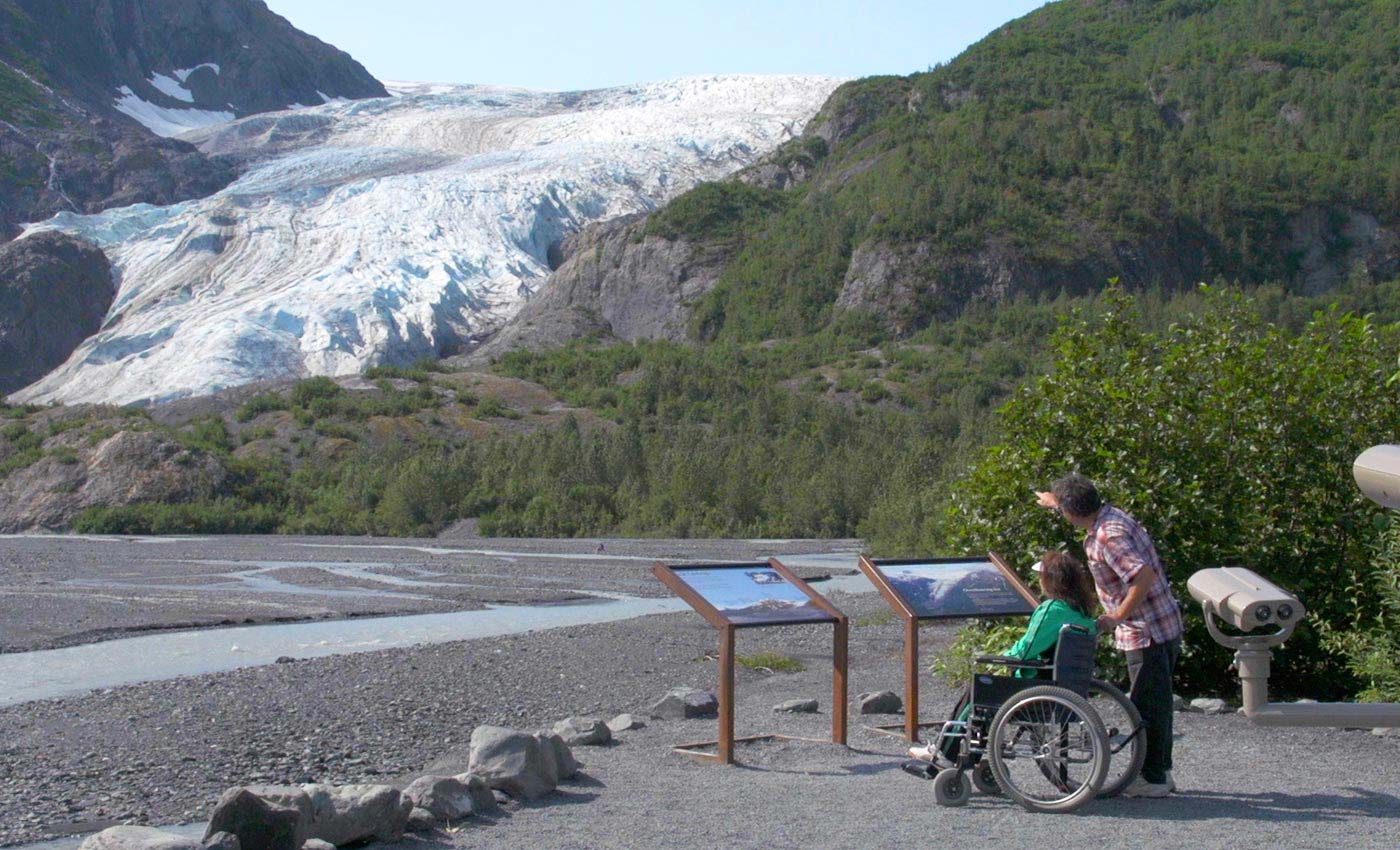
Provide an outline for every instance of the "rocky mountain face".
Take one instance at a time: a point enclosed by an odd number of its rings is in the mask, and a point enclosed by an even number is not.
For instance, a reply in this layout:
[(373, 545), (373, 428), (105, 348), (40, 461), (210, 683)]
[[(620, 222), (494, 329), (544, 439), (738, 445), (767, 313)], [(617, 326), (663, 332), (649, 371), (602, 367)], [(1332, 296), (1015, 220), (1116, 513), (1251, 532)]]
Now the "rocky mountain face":
[(97, 331), (113, 299), (114, 285), (107, 257), (96, 247), (60, 233), (41, 233), (31, 238), (0, 246), (0, 392), (8, 393), (30, 383), (61, 363), (85, 339)]
[(228, 183), (236, 174), (232, 164), (205, 156), (185, 142), (165, 138), (190, 129), (262, 111), (322, 103), (332, 99), (386, 96), (385, 89), (348, 55), (301, 32), (256, 0), (0, 0), (0, 238), (13, 238), (22, 222), (40, 221), (59, 211), (89, 212), (136, 203), (167, 204), (212, 193)]

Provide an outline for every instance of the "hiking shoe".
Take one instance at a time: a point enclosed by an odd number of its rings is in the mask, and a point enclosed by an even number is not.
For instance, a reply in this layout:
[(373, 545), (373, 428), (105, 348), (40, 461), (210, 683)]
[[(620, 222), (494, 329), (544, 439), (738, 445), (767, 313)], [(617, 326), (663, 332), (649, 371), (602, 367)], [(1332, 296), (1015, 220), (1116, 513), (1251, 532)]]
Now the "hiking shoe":
[(1122, 792), (1125, 797), (1146, 798), (1162, 798), (1168, 796), (1172, 790), (1170, 781), (1162, 783), (1151, 783), (1139, 776)]

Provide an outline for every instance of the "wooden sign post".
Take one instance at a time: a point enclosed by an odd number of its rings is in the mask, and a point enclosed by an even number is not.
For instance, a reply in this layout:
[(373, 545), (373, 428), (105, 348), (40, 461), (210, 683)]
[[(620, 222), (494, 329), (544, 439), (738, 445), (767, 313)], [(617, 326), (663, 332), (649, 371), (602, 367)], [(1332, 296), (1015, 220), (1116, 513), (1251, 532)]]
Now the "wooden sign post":
[[(734, 738), (735, 695), (735, 650), (737, 630), (765, 626), (830, 623), (833, 627), (833, 701), (831, 742), (845, 746), (847, 739), (848, 618), (776, 558), (767, 562), (684, 565), (654, 564), (653, 574), (719, 631), (719, 731), (717, 740), (678, 745), (676, 751), (725, 764), (734, 764), (734, 744), (738, 741), (772, 740), (809, 740), (774, 733)], [(716, 747), (716, 754), (696, 751)]]
[(985, 618), (1030, 614), (1039, 603), (1035, 596), (1000, 557), (992, 552), (985, 561), (974, 558), (941, 558), (890, 560), (876, 560), (861, 555), (858, 566), (876, 587), (895, 613), (904, 620), (905, 724), (874, 727), (877, 732), (901, 733), (911, 742), (918, 742), (920, 728), (939, 724), (920, 722), (919, 649), (920, 623), (926, 620)]

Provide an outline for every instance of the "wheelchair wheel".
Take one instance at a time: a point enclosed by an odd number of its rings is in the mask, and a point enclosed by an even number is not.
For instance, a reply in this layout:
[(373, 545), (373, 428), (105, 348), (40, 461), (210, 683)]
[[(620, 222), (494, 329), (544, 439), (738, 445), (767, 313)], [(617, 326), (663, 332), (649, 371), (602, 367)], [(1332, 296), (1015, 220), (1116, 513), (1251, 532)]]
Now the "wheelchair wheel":
[(1088, 703), (1100, 717), (1107, 733), (1110, 753), (1110, 767), (1098, 796), (1104, 798), (1117, 796), (1138, 776), (1145, 758), (1146, 738), (1140, 713), (1128, 696), (1112, 684), (1095, 679), (1091, 684)]
[(1002, 792), (996, 781), (991, 764), (989, 759), (984, 758), (976, 764), (970, 772), (973, 786), (981, 793), (998, 797)]
[(1109, 745), (1103, 724), (1085, 699), (1066, 689), (1049, 685), (1033, 687), (1012, 696), (999, 710), (991, 723), (988, 748), (996, 783), (1006, 795), (1032, 812), (1071, 812), (1097, 796), (1109, 767)]
[(955, 767), (949, 767), (940, 771), (934, 779), (934, 791), (935, 801), (938, 805), (946, 807), (961, 807), (967, 803), (971, 795), (971, 787), (962, 771)]

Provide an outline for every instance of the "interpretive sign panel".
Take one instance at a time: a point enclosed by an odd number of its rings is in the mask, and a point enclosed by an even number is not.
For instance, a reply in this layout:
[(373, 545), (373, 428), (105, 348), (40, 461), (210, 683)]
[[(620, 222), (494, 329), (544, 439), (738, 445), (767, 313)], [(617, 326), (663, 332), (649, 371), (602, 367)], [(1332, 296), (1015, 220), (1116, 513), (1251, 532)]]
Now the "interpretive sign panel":
[[(984, 559), (971, 557), (895, 560), (860, 557), (859, 567), (881, 593), (889, 604), (905, 621), (905, 720), (902, 733), (911, 741), (918, 740), (921, 724), (919, 720), (919, 623), (924, 620), (983, 618), (1031, 614), (1038, 603), (1035, 596), (1000, 557), (993, 553)], [(875, 727), (880, 732), (901, 727)]]
[[(735, 639), (740, 628), (800, 624), (829, 624), (833, 627), (832, 660), (833, 670), (832, 743), (846, 745), (847, 715), (848, 620), (845, 615), (776, 558), (767, 562), (687, 565), (654, 564), (653, 574), (719, 631), (719, 738), (715, 741), (678, 745), (675, 750), (726, 764), (733, 763), (735, 742), (771, 739), (804, 740), (776, 734), (756, 735), (736, 740), (734, 732)], [(702, 751), (717, 747), (715, 755)]]
[(737, 626), (773, 625), (814, 622), (832, 622), (836, 617), (817, 605), (815, 598), (781, 575), (767, 563), (730, 565), (672, 566), (674, 574), (729, 622)]
[(1015, 575), (990, 559), (925, 559), (908, 561), (872, 561), (914, 616), (923, 619), (973, 618), (1024, 615), (1031, 613), (1035, 607), (1034, 599)]

